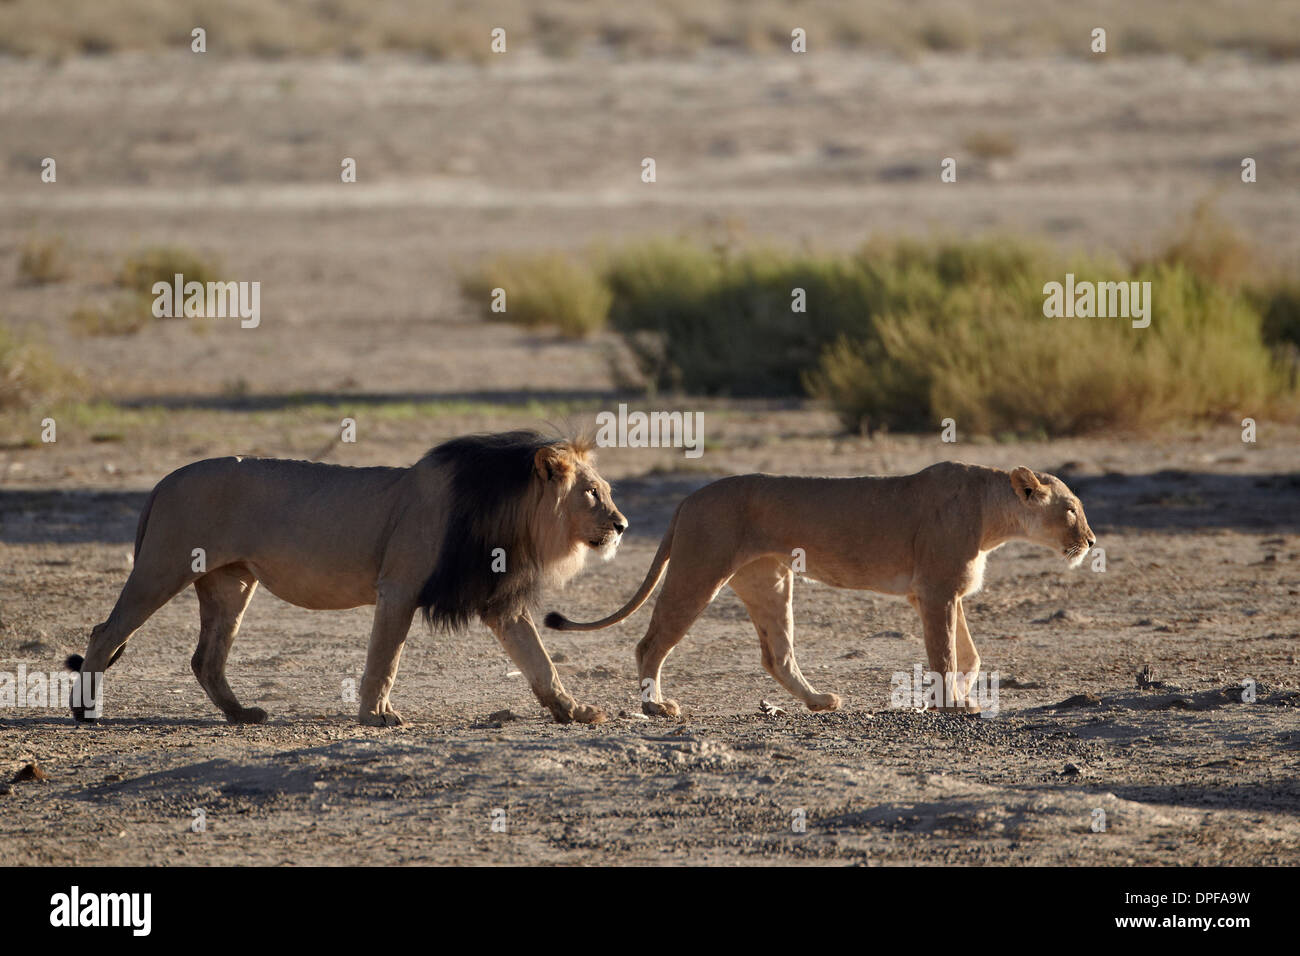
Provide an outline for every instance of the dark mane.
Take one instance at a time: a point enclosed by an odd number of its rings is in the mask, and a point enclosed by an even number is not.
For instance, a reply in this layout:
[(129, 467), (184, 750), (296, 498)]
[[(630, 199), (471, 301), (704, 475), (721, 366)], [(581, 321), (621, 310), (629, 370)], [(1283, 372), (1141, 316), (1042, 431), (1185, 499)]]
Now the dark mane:
[[(446, 527), (434, 568), (422, 587), (418, 603), (426, 620), (437, 630), (451, 631), (463, 628), (475, 617), (514, 616), (526, 609), (542, 582), (542, 569), (530, 537), (528, 500), (537, 450), (563, 442), (559, 438), (548, 438), (536, 432), (523, 430), (507, 433), (467, 436), (448, 441), (430, 450), (422, 461), (451, 469), (451, 490)], [(492, 571), (494, 549), (505, 549), (506, 572)]]

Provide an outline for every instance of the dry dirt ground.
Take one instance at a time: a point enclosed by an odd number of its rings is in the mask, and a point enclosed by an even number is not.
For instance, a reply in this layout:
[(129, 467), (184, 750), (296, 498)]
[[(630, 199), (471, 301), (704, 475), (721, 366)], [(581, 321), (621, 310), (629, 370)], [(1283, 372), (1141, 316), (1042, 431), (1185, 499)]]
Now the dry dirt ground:
[[(1300, 675), (1296, 607), (1300, 584), (1300, 478), (1292, 470), (1296, 430), (1275, 431), (1245, 450), (1235, 430), (1219, 428), (1181, 439), (942, 446), (936, 438), (836, 439), (821, 412), (733, 409), (717, 413), (709, 469), (901, 473), (946, 456), (1007, 467), (1022, 461), (1065, 474), (1084, 502), (1106, 555), (1106, 570), (1067, 569), (1054, 554), (1013, 543), (991, 558), (985, 590), (967, 602), (976, 643), (1000, 682), (996, 717), (949, 717), (890, 708), (890, 676), (925, 660), (913, 611), (902, 601), (803, 582), (796, 588), (797, 652), (812, 683), (846, 696), (841, 713), (807, 714), (761, 670), (756, 637), (738, 600), (725, 590), (667, 662), (664, 685), (687, 709), (680, 721), (640, 719), (632, 651), (649, 613), (599, 634), (543, 635), (572, 694), (624, 716), (596, 728), (551, 724), (485, 628), (438, 640), (413, 627), (394, 695), (410, 726), (388, 732), (357, 727), (342, 684), (361, 675), (369, 612), (305, 612), (262, 592), (254, 599), (230, 662), (236, 693), (273, 713), (264, 727), (226, 727), (188, 671), (198, 618), (192, 590), (173, 600), (135, 636), (110, 676), (107, 718), (94, 728), (75, 728), (61, 709), (4, 712), (4, 779), (35, 759), (50, 780), (12, 783), (0, 801), (0, 863), (841, 862), (1285, 864), (1300, 858)], [(133, 489), (6, 487), (3, 497), (0, 654), (9, 668), (54, 669), (108, 610), (121, 584), (145, 483)], [(615, 562), (597, 565), (545, 604), (585, 618), (610, 610), (637, 586), (676, 502), (710, 475), (674, 467), (679, 451), (611, 450), (604, 459), (633, 530)], [(375, 459), (410, 460), (418, 446), (369, 448)], [(1136, 675), (1149, 665), (1159, 685), (1139, 690)], [(1255, 681), (1255, 702), (1240, 702), (1243, 680)], [(493, 810), (505, 810), (506, 833), (491, 830)], [(202, 810), (207, 832), (190, 832), (194, 811)], [(806, 815), (806, 833), (792, 831), (795, 812)], [(787, 713), (760, 714), (763, 699)], [(1107, 830), (1090, 830), (1100, 808)], [(10, 458), (54, 454), (32, 448)]]
[[(579, 247), (591, 240), (683, 231), (846, 248), (879, 231), (1026, 229), (1084, 246), (1150, 243), (1198, 198), (1219, 190), (1221, 211), (1283, 256), (1296, 254), (1299, 65), (1233, 59), (987, 62), (961, 56), (910, 61), (830, 54), (799, 62), (738, 56), (666, 63), (519, 60), (485, 69), (402, 60), (242, 62), (133, 56), (0, 64), (0, 314), (84, 370), (103, 405), (60, 412), (58, 442), (38, 442), (40, 410), (0, 418), (0, 669), (54, 669), (107, 613), (124, 579), (137, 514), (149, 487), (170, 470), (197, 458), (236, 453), (313, 457), (347, 464), (408, 463), (438, 440), (467, 431), (590, 420), (611, 402), (606, 339), (578, 345), (477, 322), (455, 292), (455, 266), (503, 248)], [(193, 591), (180, 595), (141, 629), (110, 676), (108, 715), (96, 728), (74, 728), (61, 708), (0, 712), (0, 864), (851, 862), (855, 863), (1294, 863), (1300, 855), (1300, 738), (1297, 594), (1300, 590), (1299, 430), (1264, 421), (1254, 446), (1227, 425), (1181, 434), (1010, 444), (837, 436), (831, 415), (802, 405), (632, 398), (634, 405), (705, 411), (706, 455), (691, 463), (674, 450), (608, 450), (601, 461), (633, 526), (622, 552), (546, 601), (578, 618), (613, 609), (638, 584), (676, 501), (714, 475), (755, 470), (824, 474), (905, 473), (944, 458), (1059, 471), (1081, 496), (1107, 555), (1106, 570), (1068, 569), (1052, 554), (1010, 544), (991, 559), (984, 591), (967, 603), (976, 644), (1000, 681), (1000, 711), (986, 720), (890, 710), (890, 676), (924, 660), (915, 616), (905, 602), (802, 583), (795, 594), (800, 665), (817, 687), (846, 697), (838, 714), (803, 713), (760, 668), (757, 640), (739, 602), (725, 590), (668, 661), (665, 689), (687, 707), (679, 722), (620, 718), (598, 727), (552, 725), (485, 629), (436, 640), (413, 628), (394, 695), (410, 726), (387, 731), (358, 728), (342, 687), (360, 676), (370, 612), (311, 613), (258, 594), (230, 659), (232, 686), (273, 715), (263, 727), (226, 727), (188, 671), (198, 622)], [(263, 281), (260, 328), (161, 322), (134, 337), (77, 337), (66, 319), (78, 303), (104, 301), (125, 249), (160, 242), (195, 248), (221, 261), (223, 278)], [(572, 694), (616, 713), (639, 711), (631, 651), (649, 616), (646, 610), (618, 627), (591, 635), (543, 635)], [(25, 286), (8, 269), (31, 236), (63, 235), (75, 275), (55, 285)], [(1017, 148), (997, 163), (963, 156), (962, 141), (982, 131), (1004, 134)], [(1274, 171), (1247, 189), (1236, 178), (1241, 154)], [(938, 184), (938, 157), (963, 157), (959, 185)], [(33, 182), (44, 155), (59, 157), (58, 185)], [(358, 444), (335, 444), (342, 415), (358, 418)], [(361, 183), (338, 183), (340, 157), (358, 157)], [(654, 188), (637, 180), (644, 155), (660, 159)], [(9, 781), (34, 760), (49, 779)], [(1256, 681), (1254, 704), (1234, 701), (1243, 680)], [(1147, 664), (1161, 686), (1136, 686)]]

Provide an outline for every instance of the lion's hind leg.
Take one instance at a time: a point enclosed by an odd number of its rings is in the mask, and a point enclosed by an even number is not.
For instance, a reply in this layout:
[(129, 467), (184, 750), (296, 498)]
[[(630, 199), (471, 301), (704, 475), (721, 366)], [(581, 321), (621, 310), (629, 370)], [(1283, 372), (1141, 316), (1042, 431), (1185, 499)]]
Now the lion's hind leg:
[(209, 572), (195, 582), (200, 611), (200, 639), (190, 663), (197, 679), (209, 697), (222, 711), (230, 723), (262, 723), (268, 716), (262, 708), (246, 708), (241, 705), (226, 680), (225, 667), (229, 652), (247, 606), (257, 586), (257, 579), (245, 564), (231, 564)]
[(94, 679), (87, 675), (102, 675), (122, 654), (129, 639), (155, 612), (191, 583), (195, 576), (186, 563), (177, 562), (175, 566), (166, 568), (153, 566), (142, 553), (138, 558), (108, 618), (93, 628), (84, 657), (70, 656), (67, 666), (80, 673), (71, 695), (71, 711), (77, 722), (93, 722), (102, 712), (103, 696), (102, 676)]
[(794, 575), (792, 569), (775, 558), (768, 557), (751, 562), (733, 576), (729, 584), (746, 605), (760, 640), (763, 666), (784, 688), (814, 711), (831, 711), (839, 708), (841, 700), (837, 694), (818, 694), (803, 676), (795, 658), (793, 649), (794, 627), (792, 603)]

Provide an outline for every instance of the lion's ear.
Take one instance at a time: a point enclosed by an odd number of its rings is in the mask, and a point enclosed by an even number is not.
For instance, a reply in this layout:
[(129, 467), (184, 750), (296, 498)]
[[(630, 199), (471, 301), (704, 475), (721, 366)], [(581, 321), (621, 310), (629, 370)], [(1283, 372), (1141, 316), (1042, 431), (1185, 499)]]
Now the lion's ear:
[(1011, 472), (1010, 479), (1018, 497), (1024, 501), (1041, 501), (1047, 499), (1047, 490), (1032, 470), (1023, 466), (1016, 468)]
[(544, 482), (555, 480), (566, 480), (573, 470), (573, 463), (563, 452), (552, 446), (545, 446), (537, 450), (534, 459), (535, 471)]

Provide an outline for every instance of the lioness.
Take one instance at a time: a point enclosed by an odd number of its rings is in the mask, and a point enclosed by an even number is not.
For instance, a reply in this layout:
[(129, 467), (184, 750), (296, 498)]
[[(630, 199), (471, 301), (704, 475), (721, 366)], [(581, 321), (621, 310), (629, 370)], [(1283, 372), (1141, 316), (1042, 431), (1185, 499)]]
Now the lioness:
[(72, 696), (74, 717), (87, 720), (87, 709), (76, 702), (101, 700), (98, 691), (81, 697), (80, 683), (116, 662), (134, 631), (177, 593), (193, 582), (199, 599), (201, 630), (191, 666), (205, 692), (232, 723), (261, 723), (267, 716), (263, 709), (242, 707), (225, 679), (225, 662), (244, 612), (259, 582), (282, 600), (314, 610), (377, 605), (360, 690), (360, 722), (378, 727), (404, 722), (389, 700), (403, 645), (417, 608), (436, 628), (455, 629), (477, 616), (489, 626), (556, 721), (594, 723), (606, 719), (599, 707), (577, 704), (564, 690), (527, 609), (543, 583), (560, 583), (579, 571), (590, 549), (612, 558), (627, 524), (595, 466), (589, 443), (546, 438), (531, 431), (457, 438), (434, 448), (412, 467), (347, 467), (299, 461), (234, 457), (201, 461), (172, 472), (152, 490), (138, 523), (134, 566), (108, 619), (94, 628), (84, 659), (74, 655), (67, 664), (81, 673)]
[(745, 603), (760, 639), (764, 667), (782, 686), (816, 712), (839, 708), (840, 696), (817, 693), (800, 672), (793, 653), (793, 565), (801, 555), (806, 576), (834, 586), (905, 595), (920, 615), (930, 669), (956, 684), (953, 704), (943, 709), (978, 711), (967, 692), (979, 671), (980, 659), (967, 627), (961, 600), (981, 587), (987, 554), (1010, 540), (1022, 539), (1058, 550), (1076, 567), (1095, 542), (1080, 502), (1059, 478), (1022, 467), (1007, 471), (946, 461), (904, 477), (817, 478), (750, 475), (723, 478), (693, 493), (679, 505), (639, 590), (622, 609), (595, 623), (575, 623), (552, 611), (545, 625), (559, 630), (595, 630), (625, 619), (646, 601), (671, 561), (662, 592), (636, 655), (646, 714), (675, 717), (680, 711), (678, 702), (662, 698), (660, 679), (662, 662), (724, 585), (729, 584)]

